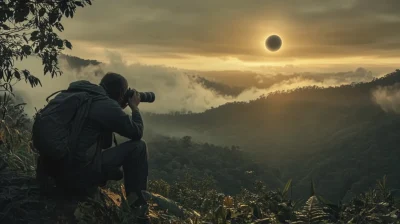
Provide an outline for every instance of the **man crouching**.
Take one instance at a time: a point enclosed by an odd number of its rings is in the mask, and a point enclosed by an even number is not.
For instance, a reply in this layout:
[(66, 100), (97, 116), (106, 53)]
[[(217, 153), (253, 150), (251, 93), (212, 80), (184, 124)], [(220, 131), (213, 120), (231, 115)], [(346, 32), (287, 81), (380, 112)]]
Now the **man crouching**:
[[(80, 194), (86, 194), (88, 189), (102, 185), (108, 180), (119, 180), (124, 178), (125, 189), (128, 201), (139, 219), (148, 220), (148, 205), (141, 191), (147, 190), (148, 167), (147, 157), (148, 157), (146, 144), (142, 139), (144, 127), (142, 118), (138, 108), (140, 102), (140, 95), (136, 90), (131, 97), (127, 97), (128, 87), (127, 80), (121, 75), (114, 73), (107, 73), (102, 79), (99, 85), (93, 84), (88, 81), (77, 81), (70, 84), (67, 90), (60, 91), (46, 106), (36, 114), (33, 129), (32, 138), (34, 146), (40, 154), (37, 169), (37, 178), (39, 179), (43, 176), (50, 176), (54, 178), (57, 186), (69, 192)], [(131, 140), (111, 148), (114, 132)], [(131, 110), (131, 117), (122, 110), (128, 106)]]

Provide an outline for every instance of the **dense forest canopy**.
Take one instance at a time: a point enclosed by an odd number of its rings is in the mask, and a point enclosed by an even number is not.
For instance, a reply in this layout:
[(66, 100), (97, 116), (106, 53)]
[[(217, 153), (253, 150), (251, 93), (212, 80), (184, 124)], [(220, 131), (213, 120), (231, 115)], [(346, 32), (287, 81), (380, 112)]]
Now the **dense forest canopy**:
[[(280, 170), (279, 178), (287, 179), (293, 178), (298, 188), (299, 196), (306, 194), (308, 187), (308, 181), (313, 177), (316, 181), (316, 185), (322, 188), (327, 197), (334, 198), (343, 198), (366, 189), (380, 176), (387, 174), (393, 181), (393, 186), (399, 186), (398, 180), (396, 156), (400, 132), (397, 127), (400, 122), (400, 117), (397, 113), (385, 112), (374, 100), (371, 93), (379, 87), (392, 86), (400, 81), (400, 71), (398, 70), (381, 78), (368, 82), (325, 88), (311, 86), (288, 91), (276, 92), (247, 103), (239, 102), (229, 103), (202, 113), (184, 114), (147, 114), (145, 118), (148, 128), (160, 134), (173, 133), (174, 130), (191, 133), (194, 139), (206, 139), (212, 143), (221, 144), (237, 145), (258, 162)], [(174, 127), (169, 133), (166, 127)]]

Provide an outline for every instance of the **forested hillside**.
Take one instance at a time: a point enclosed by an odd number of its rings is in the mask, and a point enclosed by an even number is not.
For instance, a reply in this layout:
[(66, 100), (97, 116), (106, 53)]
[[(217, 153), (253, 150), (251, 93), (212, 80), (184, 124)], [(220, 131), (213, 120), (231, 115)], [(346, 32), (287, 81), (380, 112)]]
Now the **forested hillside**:
[(155, 180), (162, 179), (170, 183), (180, 180), (188, 173), (198, 180), (209, 179), (215, 183), (214, 188), (218, 190), (232, 195), (239, 193), (242, 188), (251, 188), (256, 181), (265, 180), (269, 180), (269, 188), (274, 189), (283, 186), (288, 180), (280, 181), (275, 175), (276, 172), (272, 168), (262, 167), (254, 162), (247, 154), (234, 146), (230, 147), (224, 147), (206, 143), (193, 142), (189, 135), (180, 139), (164, 137), (160, 137), (148, 142), (150, 157), (149, 163), (150, 171), (150, 178)]
[(399, 167), (397, 162), (400, 132), (399, 128), (400, 116), (394, 113), (387, 113), (372, 100), (372, 92), (379, 86), (390, 86), (400, 81), (400, 70), (385, 77), (368, 82), (329, 88), (309, 87), (289, 91), (277, 92), (247, 103), (237, 102), (228, 104), (197, 114), (175, 114), (165, 115), (147, 114), (145, 118), (148, 129), (155, 127), (154, 132), (167, 134), (177, 130), (181, 133), (185, 132), (189, 133), (196, 139), (204, 139), (213, 143), (229, 145), (238, 145), (247, 153), (251, 155), (262, 164), (274, 167), (279, 170), (277, 177), (284, 179), (293, 178), (296, 190), (294, 194), (300, 197), (307, 193), (309, 181), (313, 178), (324, 195), (331, 199), (346, 198), (352, 194), (365, 190), (380, 176), (386, 174), (393, 180), (392, 184), (396, 187), (400, 187), (400, 176), (396, 171)]

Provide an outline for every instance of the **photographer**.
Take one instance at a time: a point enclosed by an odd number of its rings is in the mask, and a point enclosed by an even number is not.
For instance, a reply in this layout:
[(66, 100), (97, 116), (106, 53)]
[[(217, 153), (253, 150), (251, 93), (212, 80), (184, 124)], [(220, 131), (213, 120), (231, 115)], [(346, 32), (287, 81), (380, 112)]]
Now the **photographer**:
[[(140, 92), (129, 90), (127, 80), (121, 75), (114, 73), (107, 73), (102, 79), (98, 86), (87, 81), (78, 81), (71, 83), (68, 89), (60, 93), (49, 102), (47, 106), (37, 113), (33, 129), (33, 144), (40, 154), (37, 170), (37, 178), (40, 180), (47, 176), (54, 177), (57, 186), (69, 192), (84, 194), (90, 189), (96, 188), (101, 185), (105, 184), (107, 180), (119, 180), (123, 178), (128, 202), (137, 216), (143, 219), (147, 219), (148, 205), (141, 192), (147, 189), (148, 165), (147, 159), (148, 155), (146, 143), (142, 139), (144, 127), (142, 118), (138, 108), (141, 101)], [(131, 140), (111, 148), (114, 132)], [(128, 106), (131, 111), (131, 117), (122, 110)]]

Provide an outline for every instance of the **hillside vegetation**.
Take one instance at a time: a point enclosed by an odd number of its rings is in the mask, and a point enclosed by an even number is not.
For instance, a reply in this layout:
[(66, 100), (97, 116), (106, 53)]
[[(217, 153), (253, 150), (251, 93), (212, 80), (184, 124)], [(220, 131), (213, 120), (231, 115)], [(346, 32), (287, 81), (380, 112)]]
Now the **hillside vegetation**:
[[(153, 223), (213, 223), (217, 224), (232, 223), (400, 223), (400, 214), (393, 193), (388, 187), (386, 177), (381, 178), (373, 189), (353, 198), (350, 202), (345, 204), (330, 202), (321, 197), (312, 180), (309, 184), (308, 201), (293, 200), (294, 187), (291, 180), (285, 182), (278, 188), (269, 187), (257, 179), (266, 173), (250, 160), (236, 147), (227, 148), (204, 143), (193, 142), (191, 138), (187, 136), (181, 139), (162, 137), (148, 143), (153, 153), (151, 159), (152, 175), (147, 196), (152, 201), (150, 214)], [(1, 127), (2, 138), (0, 149), (0, 221), (6, 223), (136, 223), (126, 205), (121, 182), (110, 181), (105, 187), (99, 189), (98, 195), (91, 199), (81, 200), (63, 195), (55, 189), (51, 191), (42, 191), (33, 178), (35, 166), (35, 153), (29, 146), (29, 119), (23, 112), (23, 105), (15, 105), (12, 98), (5, 97), (1, 102), (1, 112), (6, 115)], [(223, 192), (234, 188), (241, 189), (230, 195)], [(246, 177), (245, 170), (255, 171), (255, 174)]]
[[(277, 171), (275, 176), (282, 181), (286, 179), (292, 178), (296, 189), (296, 198), (306, 197), (310, 180), (314, 177), (316, 186), (322, 190), (322, 194), (328, 198), (334, 200), (342, 199), (347, 200), (353, 195), (366, 190), (378, 178), (386, 174), (393, 181), (392, 186), (398, 189), (400, 185), (400, 177), (397, 171), (399, 167), (397, 160), (399, 154), (398, 148), (400, 133), (399, 125), (400, 118), (398, 114), (383, 111), (381, 107), (375, 103), (372, 97), (372, 92), (378, 88), (392, 86), (400, 81), (400, 70), (386, 76), (366, 83), (358, 83), (327, 88), (313, 87), (306, 87), (288, 91), (277, 92), (247, 103), (241, 102), (229, 103), (202, 113), (184, 114), (148, 114), (144, 116), (148, 129), (154, 127), (153, 132), (166, 135), (175, 131), (180, 133), (189, 132), (194, 139), (202, 139), (215, 144), (230, 145), (237, 145), (247, 154), (261, 165), (272, 167)], [(275, 179), (268, 179), (264, 181), (274, 183)]]

